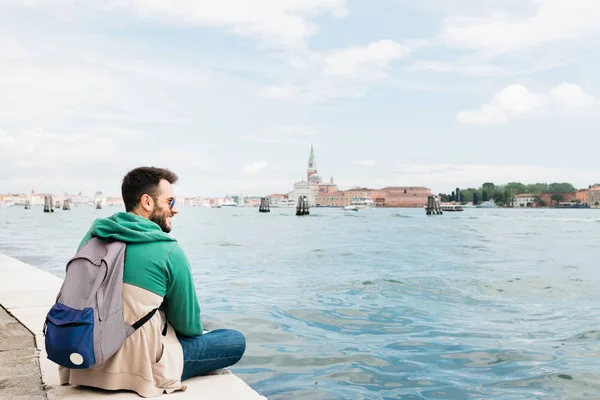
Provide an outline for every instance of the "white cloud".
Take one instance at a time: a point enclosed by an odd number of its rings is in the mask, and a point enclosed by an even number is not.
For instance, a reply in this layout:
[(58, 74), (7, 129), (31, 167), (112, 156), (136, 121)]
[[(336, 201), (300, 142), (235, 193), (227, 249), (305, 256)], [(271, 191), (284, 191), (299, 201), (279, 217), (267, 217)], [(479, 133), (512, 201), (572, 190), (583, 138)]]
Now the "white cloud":
[(38, 127), (33, 129), (10, 133), (0, 129), (0, 154), (2, 159), (21, 162), (31, 165), (36, 165), (43, 169), (48, 162), (68, 163), (74, 161), (82, 161), (90, 158), (90, 154), (96, 154), (99, 149), (109, 154), (116, 150), (113, 141), (106, 137), (98, 137), (93, 135), (73, 134), (63, 134), (49, 133)]
[(600, 38), (600, 3), (595, 0), (491, 0), (484, 1), (465, 0), (447, 1), (441, 12), (446, 16), (432, 44), (437, 45), (435, 54), (427, 54), (431, 60), (419, 62), (414, 66), (416, 70), (457, 74), (471, 76), (517, 76), (521, 77), (596, 58), (596, 44)]
[(490, 55), (494, 55), (523, 50), (561, 40), (577, 39), (585, 35), (600, 33), (600, 2), (593, 0), (530, 0), (535, 10), (533, 15), (517, 16), (504, 12), (496, 12), (481, 16), (453, 16), (446, 19), (439, 35), (439, 40), (448, 47), (482, 52)]
[(302, 84), (287, 84), (268, 86), (264, 88), (260, 91), (260, 96), (269, 99), (276, 100), (297, 101), (301, 103), (314, 103), (328, 99), (347, 98), (358, 98), (363, 96), (365, 92), (365, 88), (350, 81), (344, 80), (326, 79), (320, 76), (315, 78), (311, 76)]
[(271, 85), (263, 87), (259, 94), (260, 96), (268, 99), (281, 100), (287, 100), (295, 98), (303, 91), (299, 86), (293, 85), (283, 85), (279, 86), (275, 85)]
[(457, 116), (457, 121), (464, 124), (481, 125), (487, 125), (504, 124), (512, 118), (537, 111), (547, 109), (554, 106), (562, 110), (572, 110), (597, 104), (595, 98), (585, 93), (579, 85), (564, 83), (551, 88), (547, 94), (537, 94), (532, 92), (525, 86), (518, 84), (510, 85), (494, 95), (489, 103), (484, 104), (477, 110), (460, 111)]
[(252, 163), (245, 165), (243, 169), (244, 173), (244, 174), (249, 175), (255, 174), (261, 171), (266, 168), (267, 164), (265, 161), (256, 161)]
[(391, 67), (391, 62), (406, 57), (423, 43), (416, 41), (405, 44), (401, 44), (392, 40), (381, 40), (372, 42), (364, 46), (355, 46), (347, 48), (336, 49), (319, 53), (314, 52), (303, 55), (295, 55), (290, 62), (299, 72), (300, 78), (296, 77), (293, 82), (266, 86), (260, 91), (260, 97), (277, 100), (295, 100), (308, 103), (337, 98), (358, 98), (364, 95), (369, 85), (379, 83), (388, 77), (388, 71)]
[(345, 49), (340, 49), (332, 51), (325, 55), (322, 60), (323, 70), (324, 74), (353, 79), (366, 79), (370, 80), (380, 78), (385, 78), (391, 61), (405, 57), (413, 50), (410, 46), (401, 44), (392, 40), (380, 40), (361, 47), (358, 46)]
[(301, 126), (297, 127), (291, 126), (282, 126), (258, 135), (240, 137), (243, 139), (249, 140), (254, 142), (272, 144), (307, 144), (309, 139), (316, 135), (316, 131), (310, 128)]
[(27, 55), (27, 51), (16, 39), (5, 34), (0, 36), (0, 58), (7, 60), (21, 59)]
[(394, 172), (405, 173), (412, 173), (419, 174), (428, 173), (443, 172), (448, 170), (454, 168), (454, 166), (450, 164), (424, 164), (420, 165), (416, 164), (410, 165), (399, 165), (394, 168)]
[(451, 61), (438, 61), (420, 60), (415, 62), (411, 69), (417, 71), (424, 71), (441, 73), (457, 74), (475, 76), (496, 76), (504, 74), (501, 68), (490, 63), (485, 60), (480, 60), (472, 58), (461, 58)]
[(93, 0), (84, 0), (75, 2), (71, 0), (14, 0), (7, 3), (43, 8), (56, 12), (74, 12), (73, 8), (79, 6), (93, 7), (97, 10), (119, 12), (128, 11), (142, 18), (155, 20), (170, 24), (189, 26), (203, 26), (217, 28), (236, 35), (260, 37), (266, 44), (278, 46), (293, 47), (302, 46), (305, 39), (317, 33), (318, 25), (312, 20), (324, 14), (328, 14), (338, 18), (345, 17), (348, 12), (346, 0), (223, 0), (216, 1), (208, 0), (179, 0), (175, 3), (170, 0), (108, 0), (100, 2)]
[(563, 107), (574, 108), (578, 108), (596, 105), (598, 100), (593, 96), (586, 94), (584, 90), (579, 85), (566, 83), (562, 83), (554, 87), (549, 91), (548, 96), (549, 100)]
[(365, 166), (374, 166), (376, 165), (376, 161), (374, 160), (358, 160), (360, 161), (355, 161), (355, 164)]

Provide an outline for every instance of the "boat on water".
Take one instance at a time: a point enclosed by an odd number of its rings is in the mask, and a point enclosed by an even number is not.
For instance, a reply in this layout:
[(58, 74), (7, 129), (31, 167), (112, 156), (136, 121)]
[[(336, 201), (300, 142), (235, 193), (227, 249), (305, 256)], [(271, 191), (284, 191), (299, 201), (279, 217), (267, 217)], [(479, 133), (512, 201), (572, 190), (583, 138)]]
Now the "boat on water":
[(222, 207), (237, 207), (238, 205), (237, 203), (231, 202), (226, 202), (222, 204)]
[(447, 203), (442, 203), (440, 207), (443, 212), (460, 212), (465, 210), (461, 204)]
[(344, 206), (342, 210), (349, 211), (355, 211), (371, 209), (375, 208), (375, 204), (370, 198), (366, 197), (362, 197), (362, 198), (352, 200), (348, 206)]
[(222, 208), (222, 205), (220, 204), (211, 204), (211, 208)]
[(487, 201), (476, 205), (476, 208), (498, 208), (498, 207), (494, 201), (495, 200), (489, 200)]

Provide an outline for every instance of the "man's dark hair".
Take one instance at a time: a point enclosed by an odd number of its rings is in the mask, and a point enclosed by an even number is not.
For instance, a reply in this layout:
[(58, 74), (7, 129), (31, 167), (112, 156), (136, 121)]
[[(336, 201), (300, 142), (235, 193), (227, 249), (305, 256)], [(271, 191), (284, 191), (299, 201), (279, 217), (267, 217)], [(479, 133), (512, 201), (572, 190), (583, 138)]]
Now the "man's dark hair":
[(176, 183), (178, 179), (178, 175), (167, 169), (152, 167), (138, 167), (127, 173), (123, 179), (121, 191), (123, 200), (125, 205), (126, 212), (134, 211), (139, 204), (143, 194), (147, 194), (156, 199), (159, 195), (158, 190), (159, 184), (162, 179), (166, 180), (172, 184)]

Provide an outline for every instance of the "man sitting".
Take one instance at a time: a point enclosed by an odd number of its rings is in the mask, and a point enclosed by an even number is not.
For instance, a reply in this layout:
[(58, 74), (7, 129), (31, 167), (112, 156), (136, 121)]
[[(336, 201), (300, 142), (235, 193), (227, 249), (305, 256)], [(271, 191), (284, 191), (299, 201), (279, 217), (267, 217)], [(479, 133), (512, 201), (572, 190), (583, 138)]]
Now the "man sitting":
[[(233, 365), (241, 359), (245, 351), (245, 338), (239, 331), (224, 329), (203, 333), (200, 311), (189, 263), (186, 256), (176, 240), (168, 235), (172, 228), (172, 219), (178, 212), (172, 186), (178, 179), (177, 175), (166, 169), (150, 167), (140, 167), (129, 172), (122, 181), (122, 194), (126, 212), (119, 212), (110, 217), (96, 220), (82, 241), (80, 247), (93, 237), (102, 239), (123, 241), (127, 244), (123, 280), (123, 312), (125, 323), (132, 324), (157, 307), (164, 311), (156, 314), (126, 340), (121, 349), (101, 366), (88, 369), (72, 369), (59, 367), (61, 384), (85, 385), (110, 390), (132, 390), (144, 397), (151, 397), (186, 389), (183, 380)], [(166, 334), (162, 335), (167, 322)]]

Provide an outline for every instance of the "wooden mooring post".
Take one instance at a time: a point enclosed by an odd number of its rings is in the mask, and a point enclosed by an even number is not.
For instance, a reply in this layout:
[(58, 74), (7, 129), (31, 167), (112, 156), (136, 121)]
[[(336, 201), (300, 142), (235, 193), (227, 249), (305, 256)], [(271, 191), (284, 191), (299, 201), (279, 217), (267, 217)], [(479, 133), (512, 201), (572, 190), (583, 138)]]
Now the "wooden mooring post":
[(432, 196), (428, 196), (426, 210), (426, 214), (429, 215), (442, 215), (443, 213), (441, 209), (441, 207), (440, 202), (438, 197), (434, 195), (430, 195)]
[(70, 204), (70, 200), (68, 199), (66, 199), (63, 201), (63, 205), (62, 209), (65, 210), (69, 210), (71, 209)]
[(264, 213), (270, 212), (269, 198), (261, 198), (259, 209), (259, 212)]
[(296, 215), (299, 216), (309, 215), (310, 214), (309, 209), (309, 205), (307, 196), (300, 196), (298, 199), (296, 207)]
[(54, 208), (53, 206), (52, 197), (51, 196), (44, 196), (44, 212), (54, 212)]

